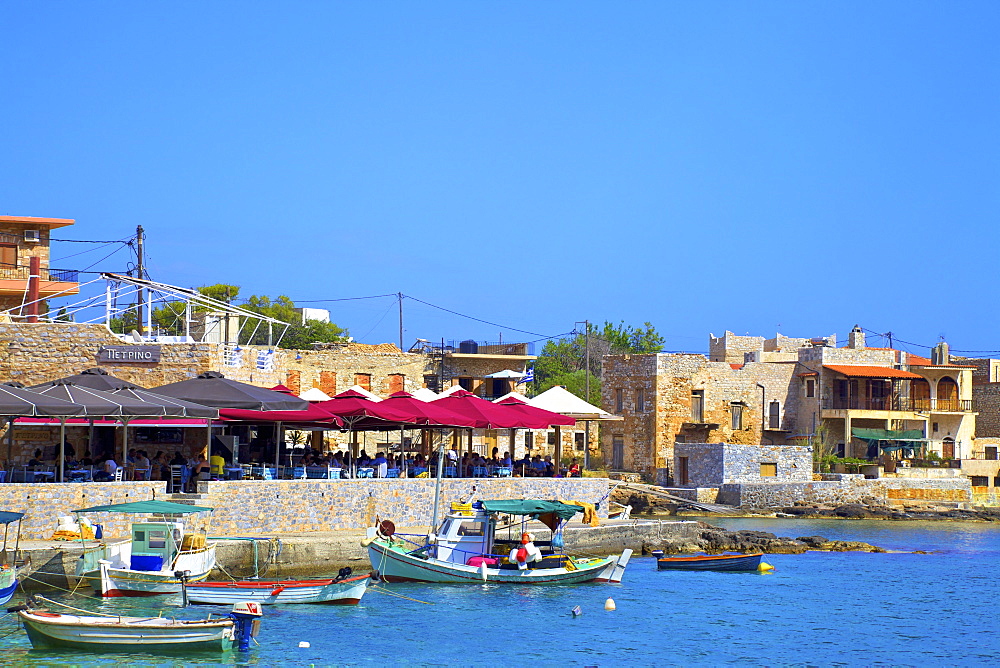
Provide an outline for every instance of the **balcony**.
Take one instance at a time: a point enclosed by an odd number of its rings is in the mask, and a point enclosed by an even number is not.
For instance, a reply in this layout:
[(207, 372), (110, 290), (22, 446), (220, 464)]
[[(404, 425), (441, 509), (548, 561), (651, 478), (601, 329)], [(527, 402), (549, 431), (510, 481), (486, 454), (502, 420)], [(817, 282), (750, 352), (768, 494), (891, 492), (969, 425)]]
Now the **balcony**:
[[(55, 269), (42, 268), (40, 272), (40, 280), (44, 282), (65, 282), (76, 283), (79, 279), (79, 272), (75, 270)], [(0, 264), (0, 280), (12, 280), (27, 281), (30, 275), (28, 266), (5, 264)]]
[(822, 403), (822, 409), (915, 412), (973, 412), (972, 400), (963, 400), (948, 398), (921, 398), (901, 397), (859, 398), (834, 397), (824, 399)]
[(534, 343), (498, 342), (467, 340), (459, 341), (451, 340), (439, 342), (423, 340), (419, 340), (408, 351), (416, 353), (454, 355), (505, 356), (528, 358), (534, 358)]

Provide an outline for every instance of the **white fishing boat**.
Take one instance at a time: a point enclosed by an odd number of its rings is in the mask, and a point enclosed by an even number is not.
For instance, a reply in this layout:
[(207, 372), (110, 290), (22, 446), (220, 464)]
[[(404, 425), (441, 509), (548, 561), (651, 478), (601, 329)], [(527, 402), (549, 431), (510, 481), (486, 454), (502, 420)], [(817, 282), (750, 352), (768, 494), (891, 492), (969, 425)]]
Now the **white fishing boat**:
[[(100, 595), (105, 597), (138, 596), (179, 593), (183, 582), (196, 582), (206, 579), (216, 563), (215, 544), (206, 544), (203, 534), (188, 534), (182, 521), (164, 519), (160, 521), (133, 522), (130, 528), (131, 538), (115, 542), (102, 542), (93, 546), (85, 546), (76, 568), (76, 575), (84, 579)], [(123, 512), (171, 516), (200, 512), (211, 512), (210, 508), (153, 500), (94, 507), (75, 512)]]
[[(561, 529), (564, 523), (584, 508), (555, 501), (527, 500), (486, 500), (471, 504), (454, 504), (451, 512), (447, 513), (438, 531), (427, 537), (422, 544), (397, 535), (391, 522), (382, 522), (363, 542), (367, 547), (373, 571), (382, 579), (391, 582), (479, 583), (486, 582), (528, 584), (572, 584), (588, 582), (620, 583), (633, 550), (626, 549), (620, 554), (602, 558), (570, 556), (560, 550)], [(498, 537), (497, 517), (501, 514), (512, 517), (539, 519), (553, 530), (554, 543), (536, 545), (531, 534), (521, 531), (507, 541)]]
[(328, 603), (332, 604), (351, 605), (359, 603), (365, 592), (370, 581), (369, 574), (351, 577), (349, 568), (345, 568), (346, 574), (342, 577), (326, 579), (267, 581), (203, 582), (186, 586), (188, 602), (202, 604), (231, 604), (247, 601), (263, 604)]
[(243, 604), (227, 617), (187, 620), (161, 617), (144, 617), (53, 613), (47, 610), (21, 609), (17, 614), (34, 648), (67, 647), (101, 652), (130, 651), (172, 652), (199, 650), (225, 650), (235, 642), (244, 650), (249, 644), (250, 637), (255, 636), (260, 625), (252, 622), (260, 618), (262, 612), (251, 604)]

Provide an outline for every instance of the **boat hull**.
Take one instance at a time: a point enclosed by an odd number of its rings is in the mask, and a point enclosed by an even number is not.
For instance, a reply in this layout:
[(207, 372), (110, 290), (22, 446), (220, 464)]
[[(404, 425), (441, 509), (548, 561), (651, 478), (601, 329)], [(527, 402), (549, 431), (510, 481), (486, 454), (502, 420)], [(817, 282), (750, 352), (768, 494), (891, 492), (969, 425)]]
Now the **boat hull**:
[(80, 575), (101, 597), (137, 597), (181, 593), (181, 580), (174, 575), (174, 571), (181, 570), (188, 571), (187, 582), (199, 582), (205, 580), (215, 564), (215, 546), (213, 545), (201, 550), (179, 555), (175, 563), (169, 570), (153, 571), (143, 571), (124, 568), (116, 568), (105, 561), (99, 561), (99, 568)]
[(589, 582), (619, 582), (632, 550), (627, 550), (622, 556), (599, 559), (573, 560), (572, 567), (513, 569), (480, 567), (444, 561), (429, 557), (425, 558), (408, 553), (405, 549), (378, 538), (368, 545), (369, 557), (373, 568), (384, 581), (391, 582), (471, 583), (543, 584), (547, 585), (574, 584)]
[(745, 555), (741, 554), (735, 555), (702, 555), (687, 557), (665, 557), (657, 559), (657, 568), (661, 570), (710, 571), (756, 571), (761, 561), (763, 553)]
[(365, 592), (370, 581), (368, 574), (335, 581), (331, 579), (325, 580), (259, 582), (255, 581), (231, 582), (204, 582), (186, 587), (188, 599), (191, 603), (227, 605), (250, 601), (265, 605), (276, 604), (321, 603), (351, 605), (359, 603)]
[(0, 605), (5, 604), (11, 600), (18, 586), (18, 574), (15, 568), (5, 568), (0, 571)]
[(226, 619), (192, 622), (159, 618), (107, 618), (20, 611), (19, 616), (33, 647), (66, 647), (95, 651), (142, 651), (169, 652), (199, 650), (222, 650), (231, 645), (233, 633), (233, 621)]

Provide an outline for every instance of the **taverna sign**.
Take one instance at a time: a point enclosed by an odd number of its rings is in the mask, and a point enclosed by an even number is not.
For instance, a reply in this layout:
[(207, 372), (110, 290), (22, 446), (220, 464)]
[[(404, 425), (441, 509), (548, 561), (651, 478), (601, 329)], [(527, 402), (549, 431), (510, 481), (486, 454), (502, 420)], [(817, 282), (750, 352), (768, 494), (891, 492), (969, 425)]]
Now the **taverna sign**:
[(97, 359), (98, 363), (158, 363), (160, 360), (161, 351), (159, 346), (105, 346), (99, 349)]

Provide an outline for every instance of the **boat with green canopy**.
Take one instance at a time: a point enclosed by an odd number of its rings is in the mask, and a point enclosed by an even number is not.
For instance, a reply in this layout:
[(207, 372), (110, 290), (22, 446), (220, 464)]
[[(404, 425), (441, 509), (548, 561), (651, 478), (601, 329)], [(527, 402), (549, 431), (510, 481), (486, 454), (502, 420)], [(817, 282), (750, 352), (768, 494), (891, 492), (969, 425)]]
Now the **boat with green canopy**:
[[(602, 558), (569, 556), (563, 548), (562, 529), (567, 521), (584, 510), (583, 506), (548, 500), (484, 500), (473, 503), (453, 504), (437, 531), (426, 537), (422, 545), (396, 532), (393, 523), (385, 520), (371, 530), (363, 543), (367, 548), (373, 570), (383, 579), (390, 582), (480, 583), (485, 582), (529, 584), (573, 584), (587, 582), (620, 582), (632, 552), (629, 548), (620, 554)], [(552, 530), (552, 540), (545, 543), (535, 541), (527, 526), (528, 520), (537, 520)], [(510, 536), (505, 539), (499, 536), (505, 528)]]
[(115, 542), (102, 541), (93, 547), (87, 545), (77, 563), (76, 575), (87, 581), (99, 595), (106, 597), (139, 596), (180, 593), (183, 583), (205, 580), (216, 564), (215, 544), (207, 544), (204, 533), (188, 533), (179, 516), (196, 513), (212, 512), (213, 508), (152, 499), (143, 501), (95, 506), (74, 511), (78, 514), (109, 513), (121, 513), (151, 515), (151, 519), (131, 523), (130, 538)]

